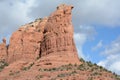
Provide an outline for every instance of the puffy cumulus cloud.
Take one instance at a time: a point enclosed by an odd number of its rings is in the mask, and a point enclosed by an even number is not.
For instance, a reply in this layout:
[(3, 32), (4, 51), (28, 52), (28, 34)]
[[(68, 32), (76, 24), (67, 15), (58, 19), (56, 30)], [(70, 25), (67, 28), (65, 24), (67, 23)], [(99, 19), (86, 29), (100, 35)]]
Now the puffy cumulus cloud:
[(33, 0), (29, 0), (29, 2), (25, 2), (22, 0), (17, 0), (13, 1), (9, 0), (0, 0), (0, 39), (4, 37), (5, 37), (9, 38), (8, 37), (11, 33), (11, 32), (15, 30), (20, 26), (23, 24), (28, 23), (26, 22), (33, 20), (29, 18), (27, 14), (28, 10), (29, 12), (29, 7), (31, 7), (33, 3)]
[(93, 26), (90, 26), (80, 25), (78, 29), (80, 30), (79, 34), (78, 32), (75, 32), (74, 37), (75, 42), (79, 56), (80, 57), (85, 58), (83, 59), (88, 60), (89, 56), (90, 55), (86, 55), (86, 57), (83, 53), (83, 52), (82, 48), (84, 44), (87, 40), (91, 40), (91, 36), (92, 38), (94, 34), (95, 36), (96, 32)]
[(74, 38), (77, 49), (79, 57), (81, 57), (85, 59), (85, 57), (83, 53), (82, 48), (83, 44), (85, 43), (87, 38), (86, 35), (87, 34), (81, 33), (75, 33), (74, 36)]
[(120, 3), (119, 3), (120, 1), (118, 0), (110, 1), (112, 0), (85, 0), (79, 5), (81, 5), (79, 9), (79, 10), (81, 13), (80, 12), (81, 23), (85, 23), (86, 25), (86, 23), (91, 24), (91, 23), (96, 24), (106, 25), (110, 26), (114, 26), (119, 25), (119, 21), (120, 17), (119, 15), (120, 11), (119, 12)]
[(99, 62), (98, 65), (100, 65), (110, 70), (112, 70), (112, 71), (117, 73), (120, 74), (120, 37), (119, 37), (109, 45), (104, 48), (106, 49), (102, 52), (100, 53), (103, 54), (106, 56), (106, 59)]
[(73, 21), (75, 28), (75, 32), (79, 32), (78, 26), (81, 25), (90, 25), (97, 24), (111, 26), (116, 26), (120, 24), (119, 22), (120, 18), (120, 11), (119, 9), (120, 5), (120, 1), (118, 0), (68, 0), (42, 0), (44, 1), (38, 0), (13, 0), (15, 1), (9, 0), (0, 0), (0, 36), (10, 33), (18, 28), (19, 26), (29, 22), (35, 19), (35, 18), (47, 16), (53, 11), (55, 10), (56, 6), (62, 3), (70, 4), (74, 6), (73, 13)]
[(30, 10), (29, 15), (35, 17), (33, 18), (37, 18), (38, 16), (42, 17), (44, 16), (48, 16), (52, 10), (53, 12), (57, 5), (59, 5), (61, 3), (73, 4), (72, 5), (74, 6), (73, 13), (73, 20), (75, 27), (75, 31), (77, 31), (77, 26), (79, 26), (81, 24), (93, 25), (94, 24), (104, 25), (112, 27), (117, 27), (115, 26), (120, 25), (119, 21), (120, 19), (120, 14), (119, 16), (120, 12), (119, 8), (120, 6), (120, 1), (118, 0), (112, 0), (114, 1), (110, 0), (69, 0), (71, 1), (65, 0), (60, 0), (54, 1), (56, 0), (50, 1), (47, 0), (41, 1), (36, 0), (35, 6), (36, 5), (38, 6), (32, 7), (31, 8), (31, 12)]
[(103, 41), (101, 39), (96, 46), (92, 48), (92, 51), (95, 51), (102, 47), (103, 47)]

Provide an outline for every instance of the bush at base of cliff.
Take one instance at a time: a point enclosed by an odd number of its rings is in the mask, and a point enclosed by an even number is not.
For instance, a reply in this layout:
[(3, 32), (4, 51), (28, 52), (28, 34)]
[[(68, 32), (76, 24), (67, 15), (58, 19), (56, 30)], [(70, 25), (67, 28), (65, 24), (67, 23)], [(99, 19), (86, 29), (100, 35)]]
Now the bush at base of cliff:
[(7, 65), (9, 64), (4, 61), (0, 61), (0, 70), (1, 72), (3, 68), (4, 70), (4, 67), (9, 66)]

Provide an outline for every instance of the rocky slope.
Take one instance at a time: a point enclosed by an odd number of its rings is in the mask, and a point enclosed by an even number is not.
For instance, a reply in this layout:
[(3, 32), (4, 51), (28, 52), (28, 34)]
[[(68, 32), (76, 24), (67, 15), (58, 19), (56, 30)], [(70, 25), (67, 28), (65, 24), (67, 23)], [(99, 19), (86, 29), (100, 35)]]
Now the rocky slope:
[(3, 43), (0, 44), (0, 80), (120, 80), (118, 76), (95, 64), (93, 64), (89, 62), (85, 62), (85, 61), (81, 59), (79, 60), (73, 38), (73, 28), (71, 19), (72, 15), (71, 12), (73, 8), (73, 6), (63, 4), (59, 6), (58, 6), (56, 11), (52, 13), (49, 17), (41, 19), (36, 19), (35, 21), (20, 27), (17, 31), (13, 33), (10, 39), (10, 44), (6, 46), (6, 41), (7, 40), (3, 39)]

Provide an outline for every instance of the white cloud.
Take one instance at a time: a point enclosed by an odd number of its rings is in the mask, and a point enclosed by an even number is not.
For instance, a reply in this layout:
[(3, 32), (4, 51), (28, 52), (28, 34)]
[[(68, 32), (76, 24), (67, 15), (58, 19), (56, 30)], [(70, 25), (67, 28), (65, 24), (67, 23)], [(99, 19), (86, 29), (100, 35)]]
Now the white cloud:
[(19, 26), (23, 25), (24, 24), (30, 22), (28, 21), (32, 21), (32, 20), (27, 14), (29, 11), (29, 9), (32, 5), (33, 7), (34, 1), (35, 0), (30, 0), (26, 2), (24, 2), (20, 0), (10, 1), (12, 0), (2, 0), (4, 1), (0, 1), (0, 40), (4, 37), (8, 38), (9, 34), (10, 36), (12, 32), (19, 28)]
[(91, 38), (96, 32), (94, 28), (95, 27), (90, 26), (86, 26), (80, 25), (81, 26), (77, 29), (79, 29), (79, 33), (75, 33), (74, 36), (74, 38), (77, 49), (79, 56), (80, 57), (85, 58), (83, 59), (88, 60), (89, 56), (90, 55), (86, 55), (86, 57), (83, 53), (83, 49), (82, 49), (84, 44), (86, 41), (91, 39)]
[(101, 52), (101, 54), (108, 55), (115, 55), (120, 53), (120, 37), (119, 37), (109, 45), (105, 47), (105, 51)]
[(103, 41), (101, 39), (96, 46), (92, 48), (92, 51), (95, 51), (101, 48), (102, 46), (103, 48)]
[(78, 53), (79, 57), (81, 57), (85, 59), (85, 57), (83, 53), (82, 48), (83, 44), (85, 43), (87, 38), (86, 35), (87, 34), (79, 33), (75, 33), (74, 36), (74, 38), (76, 46)]
[[(120, 1), (118, 0), (69, 0), (71, 1), (65, 0), (49, 1), (48, 0), (40, 1), (36, 0), (36, 2), (37, 6), (35, 7), (31, 7), (31, 13), (30, 11), (29, 15), (34, 17), (43, 16), (41, 17), (46, 16), (48, 16), (50, 12), (54, 10), (56, 6), (62, 3), (72, 4), (74, 6), (73, 15), (73, 20), (74, 24), (76, 27), (81, 24), (83, 25), (84, 24), (90, 25), (93, 24), (97, 24), (110, 26), (115, 27), (118, 25), (120, 25), (119, 21), (120, 19), (120, 9), (119, 11), (120, 5)], [(45, 4), (48, 6), (43, 5)], [(43, 9), (44, 7), (44, 11)]]
[(46, 0), (40, 1), (42, 0), (13, 0), (15, 1), (9, 0), (0, 0), (0, 35), (2, 38), (2, 35), (8, 34), (7, 32), (11, 33), (12, 32), (18, 28), (19, 26), (29, 22), (36, 18), (41, 17), (47, 16), (52, 12), (55, 10), (56, 6), (62, 3), (71, 4), (74, 6), (73, 13), (73, 23), (75, 27), (75, 32), (79, 32), (78, 26), (83, 24), (88, 25), (97, 24), (110, 26), (117, 27), (115, 26), (120, 25), (119, 21), (120, 19), (120, 9), (119, 11), (120, 5), (120, 0), (69, 0), (71, 1), (65, 0), (51, 0), (53, 1)]
[(106, 59), (99, 62), (98, 65), (100, 65), (110, 70), (112, 70), (112, 71), (117, 73), (120, 74), (120, 37), (119, 37), (109, 45), (106, 46), (104, 51), (100, 53), (103, 54), (106, 56)]

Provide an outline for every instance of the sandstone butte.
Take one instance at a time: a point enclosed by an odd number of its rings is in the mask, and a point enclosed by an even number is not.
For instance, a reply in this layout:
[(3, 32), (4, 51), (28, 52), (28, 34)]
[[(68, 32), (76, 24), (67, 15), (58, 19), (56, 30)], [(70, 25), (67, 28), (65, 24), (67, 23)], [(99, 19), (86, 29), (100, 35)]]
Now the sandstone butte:
[[(48, 17), (36, 19), (35, 21), (22, 26), (16, 31), (11, 36), (9, 45), (6, 45), (6, 40), (4, 37), (3, 41), (4, 42), (0, 44), (0, 60), (9, 64), (9, 66), (5, 67), (0, 73), (0, 80), (87, 80), (90, 78), (86, 75), (90, 75), (90, 71), (81, 71), (81, 74), (80, 74), (76, 76), (72, 76), (72, 72), (71, 75), (69, 77), (65, 77), (69, 75), (67, 74), (61, 79), (59, 74), (68, 72), (69, 71), (64, 71), (64, 68), (61, 73), (59, 70), (59, 68), (57, 72), (50, 73), (52, 72), (43, 72), (46, 71), (47, 71), (56, 69), (55, 67), (59, 67), (60, 66), (70, 64), (67, 66), (71, 66), (72, 69), (70, 70), (75, 69), (74, 66), (72, 66), (73, 64), (79, 65), (83, 64), (84, 61), (80, 61), (78, 57), (76, 48), (73, 37), (74, 30), (73, 29), (72, 20), (72, 16), (71, 11), (72, 13), (73, 6), (69, 5), (61, 4), (63, 5), (58, 6), (56, 11), (54, 12)], [(99, 75), (98, 77), (93, 79), (89, 79), (90, 80), (117, 80), (112, 73), (103, 72), (106, 76), (101, 75), (101, 78)], [(59, 75), (57, 79), (56, 75)], [(109, 76), (112, 76), (112, 78), (109, 78)], [(73, 73), (73, 74), (77, 72), (78, 71), (74, 72)], [(41, 73), (38, 71), (42, 71)], [(108, 76), (107, 77), (107, 78), (104, 77)], [(83, 78), (82, 76), (83, 74)]]

